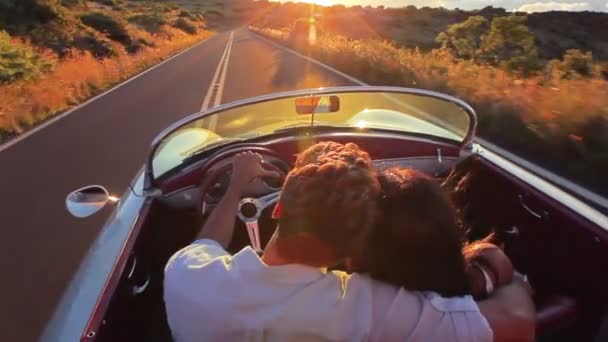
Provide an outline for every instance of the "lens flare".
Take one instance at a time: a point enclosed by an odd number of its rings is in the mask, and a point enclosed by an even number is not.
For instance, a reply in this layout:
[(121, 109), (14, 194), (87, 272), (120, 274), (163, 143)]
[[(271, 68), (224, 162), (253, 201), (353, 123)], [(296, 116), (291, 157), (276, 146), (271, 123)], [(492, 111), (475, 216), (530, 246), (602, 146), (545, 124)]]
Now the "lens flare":
[(334, 4), (334, 0), (305, 0), (304, 2), (315, 4), (323, 6), (330, 6)]

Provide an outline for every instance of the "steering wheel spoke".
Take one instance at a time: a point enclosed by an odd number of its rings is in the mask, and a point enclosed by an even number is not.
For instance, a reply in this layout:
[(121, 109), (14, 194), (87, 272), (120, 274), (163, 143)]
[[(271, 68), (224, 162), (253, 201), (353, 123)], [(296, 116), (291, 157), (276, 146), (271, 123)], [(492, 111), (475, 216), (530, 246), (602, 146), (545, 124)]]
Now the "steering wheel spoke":
[(276, 192), (265, 195), (257, 199), (257, 201), (259, 201), (261, 209), (264, 209), (272, 205), (276, 204), (279, 200), (281, 193), (281, 191), (276, 191)]
[(245, 222), (246, 227), (249, 237), (250, 243), (253, 249), (257, 252), (262, 252), (262, 251), (259, 232), (259, 227), (257, 219), (256, 220)]
[(237, 216), (246, 226), (250, 242), (251, 245), (256, 252), (262, 252), (258, 221), (264, 209), (277, 203), (280, 197), (281, 191), (276, 191), (278, 192), (271, 193), (258, 198), (243, 198), (239, 203), (237, 211)]

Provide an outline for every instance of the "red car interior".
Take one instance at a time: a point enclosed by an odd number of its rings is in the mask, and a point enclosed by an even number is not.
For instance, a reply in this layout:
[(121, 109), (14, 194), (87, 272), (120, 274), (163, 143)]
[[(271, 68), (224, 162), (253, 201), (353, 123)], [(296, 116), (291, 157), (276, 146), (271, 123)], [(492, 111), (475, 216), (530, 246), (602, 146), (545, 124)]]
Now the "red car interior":
[[(608, 307), (608, 236), (607, 232), (573, 212), (565, 206), (482, 158), (474, 155), (460, 163), (452, 175), (453, 179), (445, 184), (456, 184), (455, 179), (468, 178), (464, 186), (454, 191), (455, 202), (461, 209), (465, 222), (469, 226), (468, 237), (473, 241), (493, 232), (505, 243), (505, 250), (518, 270), (528, 276), (534, 289), (537, 308), (537, 334), (540, 341), (592, 340)], [(124, 262), (117, 264), (116, 279), (107, 283), (105, 294), (82, 337), (86, 341), (171, 341), (170, 333), (166, 322), (162, 297), (163, 266), (173, 253), (193, 240), (203, 222), (196, 210), (171, 208), (156, 198), (150, 201), (148, 215), (140, 218), (136, 230), (140, 233), (132, 244), (127, 246)], [(447, 144), (414, 138), (410, 139), (339, 134), (322, 138), (343, 142), (355, 142), (371, 153), (372, 159), (435, 156), (439, 147), (444, 156), (457, 157), (459, 148)], [(296, 154), (313, 141), (309, 139), (280, 139), (261, 144), (270, 149), (290, 165)], [(204, 168), (171, 175), (160, 183), (164, 193), (170, 193), (185, 187), (199, 184)], [(269, 238), (274, 226), (270, 216), (270, 210), (266, 210), (260, 221), (264, 243)], [(230, 248), (239, 249), (248, 243), (246, 234), (236, 235)], [(205, 324), (205, 319), (201, 316), (201, 324)]]

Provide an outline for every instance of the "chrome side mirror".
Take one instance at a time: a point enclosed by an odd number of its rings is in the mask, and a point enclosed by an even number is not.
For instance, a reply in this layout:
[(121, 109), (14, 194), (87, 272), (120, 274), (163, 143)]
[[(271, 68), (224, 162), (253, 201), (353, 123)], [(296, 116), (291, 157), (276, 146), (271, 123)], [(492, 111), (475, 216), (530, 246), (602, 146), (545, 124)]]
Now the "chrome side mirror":
[(74, 191), (66, 197), (66, 206), (71, 215), (80, 218), (85, 218), (90, 216), (102, 209), (109, 202), (117, 202), (119, 198), (110, 195), (104, 187), (97, 185), (90, 186), (87, 186)]

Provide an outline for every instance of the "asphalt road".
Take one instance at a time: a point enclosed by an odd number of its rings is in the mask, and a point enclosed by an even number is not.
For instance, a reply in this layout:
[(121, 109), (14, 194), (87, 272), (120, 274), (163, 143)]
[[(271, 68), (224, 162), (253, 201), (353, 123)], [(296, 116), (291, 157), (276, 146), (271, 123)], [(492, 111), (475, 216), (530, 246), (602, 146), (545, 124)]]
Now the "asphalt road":
[[(32, 341), (38, 337), (52, 313), (70, 279), (110, 212), (108, 208), (90, 218), (77, 219), (70, 216), (64, 206), (65, 196), (74, 189), (91, 184), (102, 184), (114, 194), (122, 194), (144, 162), (151, 140), (166, 126), (187, 115), (201, 110), (205, 97), (226, 49), (231, 34), (226, 32), (217, 35), (180, 55), (92, 101), (9, 146), (0, 146), (0, 269), (2, 273), (0, 284), (0, 341)], [(351, 81), (284, 50), (279, 49), (244, 29), (235, 30), (226, 69), (221, 103), (281, 91), (325, 86), (352, 85)]]

